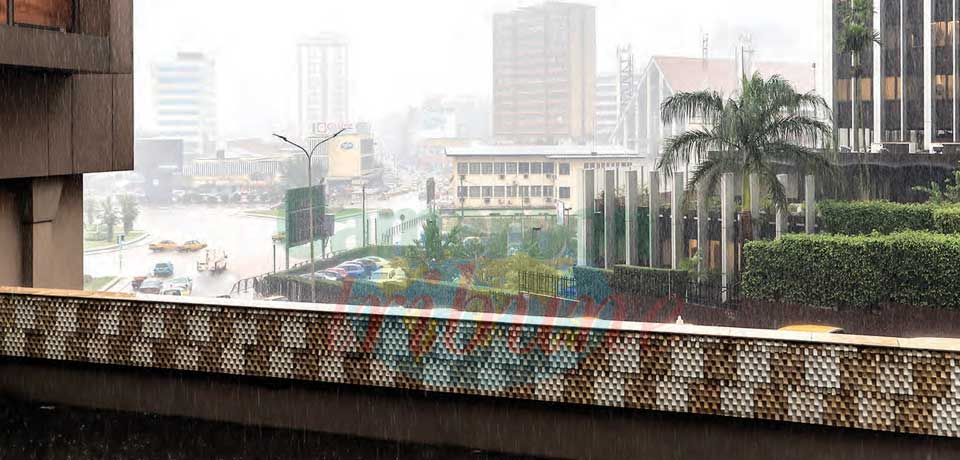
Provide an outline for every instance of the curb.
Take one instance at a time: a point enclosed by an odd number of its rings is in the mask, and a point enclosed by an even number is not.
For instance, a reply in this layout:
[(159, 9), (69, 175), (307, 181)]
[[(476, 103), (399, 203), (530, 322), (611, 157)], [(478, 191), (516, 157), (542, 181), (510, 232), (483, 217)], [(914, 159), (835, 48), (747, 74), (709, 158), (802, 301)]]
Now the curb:
[[(111, 252), (119, 250), (119, 245), (113, 245), (104, 247), (87, 250), (83, 251), (84, 255), (98, 254), (103, 253)], [(125, 247), (130, 247), (135, 244), (139, 243), (151, 237), (151, 233), (145, 233), (136, 239), (125, 243)]]

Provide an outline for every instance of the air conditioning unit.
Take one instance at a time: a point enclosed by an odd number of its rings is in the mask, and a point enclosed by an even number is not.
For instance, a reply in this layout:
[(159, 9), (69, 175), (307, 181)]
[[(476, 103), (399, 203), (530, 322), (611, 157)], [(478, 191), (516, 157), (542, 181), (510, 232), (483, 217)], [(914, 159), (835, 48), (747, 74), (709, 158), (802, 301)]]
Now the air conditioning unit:
[(501, 174), (500, 176), (499, 174), (499, 179), (502, 180), (504, 180), (506, 176)]
[(504, 204), (504, 200), (500, 199), (502, 200), (499, 200), (499, 204), (502, 205)]
[(513, 201), (511, 200), (509, 201), (507, 201), (507, 205), (511, 205), (511, 206), (513, 205)]
[(547, 179), (555, 179), (555, 175), (551, 174), (546, 175)]
[(526, 174), (522, 177), (524, 177), (524, 179), (529, 179), (529, 174)]
[(485, 204), (489, 204), (491, 203), (491, 199), (487, 198), (485, 198), (484, 201)]
[(547, 203), (551, 203), (553, 202), (553, 198), (551, 197), (545, 197), (545, 202)]
[(530, 203), (530, 198), (524, 198), (523, 201), (525, 203)]

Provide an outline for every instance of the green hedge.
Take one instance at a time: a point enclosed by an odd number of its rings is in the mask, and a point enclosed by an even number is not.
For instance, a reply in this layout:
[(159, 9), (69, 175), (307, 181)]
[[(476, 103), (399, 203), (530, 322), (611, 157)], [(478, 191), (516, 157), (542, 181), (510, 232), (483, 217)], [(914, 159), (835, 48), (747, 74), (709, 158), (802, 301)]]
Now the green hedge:
[(949, 234), (956, 234), (960, 233), (960, 207), (954, 206), (950, 207), (935, 208), (933, 217), (936, 230), (938, 233)]
[(583, 298), (584, 296), (597, 302), (604, 302), (611, 294), (611, 280), (613, 276), (613, 271), (581, 266), (575, 266), (573, 269), (574, 277), (576, 282), (578, 297)]
[(635, 296), (652, 297), (660, 298), (684, 294), (688, 285), (690, 274), (685, 271), (629, 266), (616, 266), (612, 276), (612, 287), (617, 292)]
[(874, 232), (885, 234), (911, 230), (935, 230), (934, 215), (935, 206), (927, 204), (901, 204), (883, 201), (845, 202), (847, 201), (826, 201), (817, 205), (822, 219), (821, 223), (825, 232), (834, 234), (849, 235), (868, 235)]
[(889, 235), (852, 236), (826, 235), (790, 235), (776, 241), (757, 241), (748, 243), (744, 249), (745, 265), (742, 281), (743, 296), (754, 299), (832, 307), (847, 306), (868, 306), (886, 302), (918, 306), (960, 308), (960, 236), (918, 232), (906, 232)]

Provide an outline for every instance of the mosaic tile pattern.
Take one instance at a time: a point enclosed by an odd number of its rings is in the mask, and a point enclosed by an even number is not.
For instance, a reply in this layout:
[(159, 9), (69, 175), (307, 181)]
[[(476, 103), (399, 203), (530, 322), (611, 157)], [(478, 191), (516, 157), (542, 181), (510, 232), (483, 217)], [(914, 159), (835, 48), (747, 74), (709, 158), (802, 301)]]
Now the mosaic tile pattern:
[(0, 292), (0, 355), (7, 356), (375, 386), (555, 402), (749, 418), (953, 437), (960, 437), (960, 352), (842, 344), (739, 336), (734, 334), (694, 335), (628, 327), (603, 329), (567, 324), (557, 325), (437, 318), (419, 314), (389, 314), (317, 309), (189, 303), (23, 290)]

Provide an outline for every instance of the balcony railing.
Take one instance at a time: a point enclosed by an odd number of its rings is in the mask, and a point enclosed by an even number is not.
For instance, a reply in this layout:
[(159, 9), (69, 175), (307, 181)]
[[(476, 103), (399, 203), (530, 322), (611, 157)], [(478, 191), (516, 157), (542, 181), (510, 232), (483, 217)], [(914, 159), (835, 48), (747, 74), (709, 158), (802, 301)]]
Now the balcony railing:
[(76, 0), (0, 0), (0, 24), (21, 26), (55, 30), (66, 32), (73, 31), (75, 27), (76, 13)]

